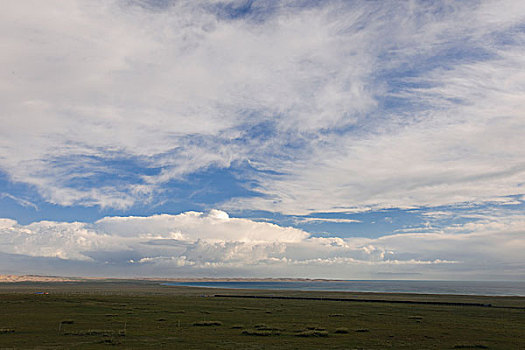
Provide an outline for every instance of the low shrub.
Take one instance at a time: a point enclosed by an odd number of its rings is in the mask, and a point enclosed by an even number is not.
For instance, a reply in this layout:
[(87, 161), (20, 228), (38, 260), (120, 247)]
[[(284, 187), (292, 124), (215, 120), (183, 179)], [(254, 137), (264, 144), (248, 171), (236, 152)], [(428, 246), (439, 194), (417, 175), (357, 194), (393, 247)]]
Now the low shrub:
[(348, 328), (344, 327), (340, 327), (335, 330), (335, 333), (340, 334), (345, 334), (349, 333), (349, 332)]
[(369, 332), (369, 329), (362, 328), (360, 329), (356, 329), (355, 332)]
[(240, 324), (236, 324), (232, 326), (231, 329), (243, 329), (244, 327), (244, 326)]
[(344, 314), (336, 313), (334, 314), (330, 314), (327, 316), (332, 317), (344, 317)]

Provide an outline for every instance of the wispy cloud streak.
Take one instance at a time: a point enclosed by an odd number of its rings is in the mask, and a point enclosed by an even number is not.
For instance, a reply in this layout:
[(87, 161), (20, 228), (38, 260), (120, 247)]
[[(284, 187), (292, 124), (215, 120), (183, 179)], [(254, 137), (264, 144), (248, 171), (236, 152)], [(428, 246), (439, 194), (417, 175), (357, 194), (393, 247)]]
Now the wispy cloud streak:
[[(67, 3), (9, 2), (2, 13), (3, 44), (2, 71), (0, 166), (11, 180), (33, 185), (44, 199), (55, 204), (128, 208), (138, 201), (155, 202), (167, 183), (211, 167), (234, 168), (248, 161), (254, 171), (240, 175), (242, 181), (249, 179), (262, 197), (236, 199), (224, 208), (263, 209), (295, 214), (354, 209), (358, 207), (405, 207), (473, 201), (522, 193), (519, 184), (523, 174), (523, 59), (523, 27), (525, 11), (520, 1), (444, 3), (327, 2), (320, 5), (257, 2), (246, 10), (233, 3), (169, 2), (160, 7), (150, 3), (72, 1)], [(266, 176), (267, 169), (283, 175)]]

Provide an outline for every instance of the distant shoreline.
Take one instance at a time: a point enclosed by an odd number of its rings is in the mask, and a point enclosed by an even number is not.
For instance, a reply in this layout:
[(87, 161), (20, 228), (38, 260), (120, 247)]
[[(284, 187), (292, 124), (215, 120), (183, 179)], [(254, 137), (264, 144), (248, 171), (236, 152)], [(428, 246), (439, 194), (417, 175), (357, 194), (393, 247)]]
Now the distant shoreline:
[(178, 278), (162, 278), (158, 277), (140, 278), (75, 277), (28, 275), (0, 275), (0, 285), (7, 286), (20, 286), (26, 284), (39, 284), (72, 285), (85, 286), (91, 284), (103, 286), (145, 285), (171, 287), (184, 287), (212, 289), (253, 290), (283, 290), (308, 292), (314, 291), (327, 293), (331, 292), (360, 293), (393, 293), (451, 295), (506, 296), (514, 296), (525, 297), (525, 282), (517, 281), (439, 281), (383, 280), (345, 280), (323, 279), (293, 278), (209, 278), (205, 277), (193, 278), (182, 277)]
[(351, 282), (391, 281), (409, 281), (432, 282), (522, 282), (513, 280), (505, 281), (485, 281), (471, 280), (467, 281), (447, 280), (405, 280), (387, 279), (383, 280), (353, 279), (306, 278), (278, 277), (275, 278), (231, 277), (97, 277), (75, 276), (57, 276), (30, 274), (25, 275), (7, 274), (0, 274), (0, 283), (23, 282), (71, 282), (94, 281), (141, 281), (164, 282), (346, 282), (353, 281)]
[(70, 277), (54, 276), (32, 275), (21, 275), (5, 274), (0, 276), (0, 283), (27, 282), (70, 282), (93, 281), (102, 281), (106, 280), (117, 281), (149, 281), (172, 282), (340, 282), (345, 280), (329, 279), (291, 278), (211, 278), (207, 277), (191, 278), (173, 278), (151, 277), (134, 277), (126, 278), (104, 277)]

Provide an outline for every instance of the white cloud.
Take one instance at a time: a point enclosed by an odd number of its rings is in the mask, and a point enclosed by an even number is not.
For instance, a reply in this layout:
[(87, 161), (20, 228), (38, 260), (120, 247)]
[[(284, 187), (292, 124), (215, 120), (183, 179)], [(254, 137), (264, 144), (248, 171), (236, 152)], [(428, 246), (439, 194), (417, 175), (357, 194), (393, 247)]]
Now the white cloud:
[[(0, 59), (0, 121), (0, 168), (13, 181), (31, 184), (49, 203), (125, 208), (138, 201), (153, 202), (167, 181), (213, 166), (228, 167), (237, 161), (249, 161), (256, 169), (282, 172), (284, 176), (253, 175), (257, 190), (266, 197), (236, 199), (223, 208), (250, 208), (299, 214), (321, 211), (342, 211), (372, 207), (409, 207), (486, 200), (523, 193), (519, 184), (524, 175), (523, 104), (525, 91), (523, 35), (517, 28), (525, 22), (525, 8), (522, 1), (487, 1), (480, 3), (434, 3), (330, 2), (301, 9), (287, 2), (255, 4), (256, 10), (263, 13), (264, 21), (248, 17), (227, 21), (207, 1), (172, 2), (159, 9), (151, 4), (108, 1), (39, 2), (41, 1), (7, 1), (0, 16), (3, 50)], [(250, 135), (250, 128), (268, 122), (272, 130), (263, 138)], [(404, 108), (384, 108), (384, 98), (397, 98)], [(138, 171), (121, 169), (113, 162), (123, 160), (135, 165)], [(159, 174), (150, 175), (145, 168), (161, 169)]]
[(308, 217), (296, 217), (295, 219), (296, 223), (357, 223), (362, 222), (359, 220), (352, 219), (336, 218), (330, 218)]
[[(114, 193), (98, 188), (80, 188), (70, 183), (98, 174), (109, 174), (113, 172), (107, 162), (119, 158), (136, 158), (142, 167), (163, 167), (160, 176), (146, 177), (146, 192), (150, 194), (157, 184), (211, 165), (228, 166), (233, 159), (245, 158), (250, 151), (226, 143), (242, 134), (242, 126), (258, 124), (267, 120), (276, 122), (280, 130), (299, 129), (306, 131), (351, 123), (356, 113), (368, 110), (374, 103), (370, 94), (365, 91), (363, 79), (369, 70), (361, 40), (350, 40), (340, 32), (340, 20), (333, 22), (333, 15), (342, 16), (329, 7), (291, 12), (284, 10), (263, 25), (246, 21), (223, 21), (199, 2), (176, 2), (162, 12), (115, 1), (99, 2), (72, 1), (67, 3), (9, 2), (0, 15), (5, 48), (1, 61), (2, 98), (0, 166), (13, 180), (33, 184), (47, 201), (64, 205), (81, 204), (125, 208), (142, 195), (130, 191), (131, 184), (111, 184)], [(355, 58), (348, 61), (348, 55), (353, 53)]]
[(525, 65), (524, 35), (516, 34), (513, 38), (517, 44), (504, 49), (494, 48), (492, 43), (477, 43), (496, 57), (480, 62), (462, 62), (426, 72), (416, 79), (411, 79), (412, 83), (424, 84), (432, 87), (406, 88), (404, 94), (396, 93), (412, 104), (426, 106), (421, 110), (409, 111), (404, 115), (390, 115), (388, 119), (378, 121), (378, 132), (367, 135), (334, 137), (310, 149), (311, 153), (300, 162), (273, 163), (273, 169), (285, 174), (259, 177), (260, 190), (267, 197), (241, 198), (226, 204), (226, 208), (244, 207), (279, 211), (289, 214), (306, 214), (318, 211), (341, 211), (366, 206), (378, 208), (452, 205), (463, 202), (506, 202), (502, 197), (522, 194), (522, 180), (525, 175), (525, 140), (522, 136), (525, 131), (525, 76), (522, 69)]
[(4, 225), (1, 229), (0, 243), (2, 252), (7, 253), (29, 256), (44, 257), (54, 257), (69, 260), (90, 260), (83, 252), (93, 250), (117, 248), (120, 242), (117, 242), (104, 235), (101, 235), (86, 228), (86, 224), (82, 223), (65, 223), (44, 221), (30, 224), (25, 226), (17, 225), (15, 221), (11, 221), (8, 225)]
[(3, 219), (0, 219), (0, 228), (5, 229), (11, 228), (12, 227), (18, 223), (14, 220), (5, 218), (1, 218)]
[(192, 241), (220, 242), (228, 241), (252, 243), (263, 242), (283, 242), (288, 243), (300, 241), (306, 238), (308, 234), (301, 230), (290, 227), (280, 227), (274, 224), (261, 222), (255, 222), (248, 219), (236, 218), (230, 218), (227, 213), (219, 210), (212, 210), (207, 214), (199, 212), (187, 212), (177, 215), (158, 215), (146, 217), (107, 217), (97, 221), (94, 225), (97, 230), (113, 235), (156, 238), (173, 238), (172, 235), (180, 236), (183, 240)]
[[(93, 224), (42, 221), (23, 226), (10, 219), (0, 219), (0, 255), (9, 254), (11, 260), (23, 258), (26, 263), (18, 267), (9, 265), (9, 272), (27, 273), (44, 272), (43, 267), (52, 265), (55, 273), (102, 275), (127, 276), (145, 273), (158, 276), (205, 275), (240, 276), (249, 277), (270, 275), (274, 277), (293, 276), (347, 278), (373, 278), (385, 273), (410, 273), (423, 275), (427, 278), (456, 279), (517, 279), (524, 277), (523, 260), (525, 218), (518, 215), (496, 218), (483, 223), (468, 223), (460, 227), (454, 226), (435, 232), (388, 235), (374, 239), (364, 238), (316, 237), (297, 229), (236, 218), (230, 218), (226, 213), (216, 210), (208, 213), (188, 212), (175, 215), (158, 215), (147, 217), (107, 217)], [(67, 268), (60, 261), (70, 262)]]
[(38, 208), (35, 204), (30, 201), (27, 200), (13, 195), (9, 193), (0, 193), (0, 198), (8, 198), (12, 200), (18, 204), (24, 207), (30, 207), (35, 209), (38, 210)]

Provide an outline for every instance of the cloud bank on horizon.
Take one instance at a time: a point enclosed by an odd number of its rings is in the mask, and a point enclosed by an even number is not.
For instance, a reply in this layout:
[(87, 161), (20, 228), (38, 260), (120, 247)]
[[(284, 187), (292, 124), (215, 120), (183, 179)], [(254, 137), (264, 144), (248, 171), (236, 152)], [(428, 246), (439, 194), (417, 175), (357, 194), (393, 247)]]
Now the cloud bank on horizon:
[[(134, 1), (4, 1), (0, 15), (2, 51), (0, 58), (0, 177), (0, 261), (15, 261), (25, 273), (44, 266), (70, 273), (101, 271), (114, 275), (158, 273), (264, 275), (275, 273), (298, 276), (379, 278), (378, 273), (426, 278), (523, 278), (525, 262), (516, 249), (525, 245), (525, 187), (525, 4), (520, 0), (447, 2), (441, 1), (373, 2), (351, 1)], [(371, 237), (372, 221), (352, 213), (388, 213), (418, 216), (418, 225), (381, 226), (382, 234)], [(361, 225), (362, 232), (336, 231), (342, 226)], [(327, 235), (312, 234), (316, 224)], [(259, 222), (258, 215), (275, 223)]]
[[(17, 261), (17, 269), (30, 267), (38, 273), (81, 273), (89, 275), (116, 274), (127, 276), (207, 276), (219, 274), (225, 276), (305, 277), (344, 278), (350, 275), (354, 278), (422, 278), (486, 278), (517, 277), (523, 274), (522, 254), (525, 244), (520, 230), (525, 224), (525, 215), (520, 215), (512, 220), (506, 218), (470, 225), (450, 227), (443, 232), (394, 234), (375, 239), (362, 238), (316, 237), (298, 229), (240, 218), (231, 218), (223, 211), (213, 210), (207, 213), (187, 212), (176, 215), (158, 215), (146, 217), (105, 217), (91, 224), (77, 222), (71, 223), (43, 221), (23, 226), (10, 219), (0, 219), (0, 261)], [(502, 276), (501, 271), (510, 270)]]

